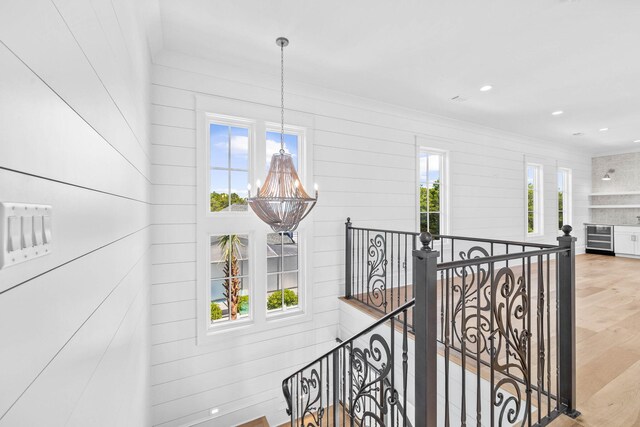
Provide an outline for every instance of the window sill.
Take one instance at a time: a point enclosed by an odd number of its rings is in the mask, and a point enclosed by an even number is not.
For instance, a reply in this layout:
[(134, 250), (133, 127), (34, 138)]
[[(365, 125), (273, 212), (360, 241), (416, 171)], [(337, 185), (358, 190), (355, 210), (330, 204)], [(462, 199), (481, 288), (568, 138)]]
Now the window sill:
[(266, 317), (267, 322), (275, 323), (279, 321), (283, 321), (292, 318), (297, 318), (304, 317), (305, 313), (302, 309), (298, 307), (298, 308), (286, 310), (287, 311), (280, 311), (268, 313)]
[(312, 317), (310, 313), (301, 309), (287, 311), (286, 313), (280, 313), (269, 315), (262, 319), (249, 319), (241, 321), (236, 321), (234, 324), (222, 327), (210, 327), (204, 335), (197, 336), (197, 346), (204, 346), (214, 344), (219, 345), (243, 337), (254, 334), (258, 334), (268, 330), (272, 330), (287, 327), (312, 320)]
[(242, 330), (249, 328), (255, 324), (254, 320), (250, 318), (216, 324), (215, 323), (211, 323), (207, 331), (207, 336), (211, 336), (223, 334), (227, 332)]

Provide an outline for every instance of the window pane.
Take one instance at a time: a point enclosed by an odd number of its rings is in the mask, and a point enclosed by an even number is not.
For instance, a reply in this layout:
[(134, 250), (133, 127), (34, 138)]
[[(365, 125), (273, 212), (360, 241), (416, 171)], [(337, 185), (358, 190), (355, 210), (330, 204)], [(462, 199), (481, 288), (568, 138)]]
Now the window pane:
[(217, 323), (240, 318), (249, 314), (248, 263), (248, 235), (223, 235), (211, 236), (210, 241), (211, 279), (211, 321)]
[(217, 212), (226, 209), (229, 205), (229, 197), (228, 193), (229, 187), (229, 182), (228, 171), (224, 170), (212, 170), (210, 173), (210, 206), (211, 212)]
[(281, 272), (281, 265), (282, 261), (281, 256), (284, 236), (279, 233), (268, 233), (267, 236), (267, 269), (268, 273), (277, 272)]
[(440, 177), (441, 155), (431, 154), (428, 157), (428, 172), (427, 176), (429, 188), (433, 186), (435, 182), (440, 182)]
[(428, 159), (429, 155), (425, 152), (420, 152), (419, 156), (420, 172), (419, 180), (420, 184), (426, 188), (428, 180)]
[(238, 298), (238, 302), (237, 307), (239, 317), (244, 317), (249, 315), (250, 301), (249, 302), (248, 282), (249, 284), (248, 278), (242, 278), (237, 280), (241, 281), (240, 282), (240, 294)]
[(231, 257), (231, 261), (232, 265), (235, 257), (236, 260), (236, 267), (231, 269), (231, 276), (242, 276), (246, 277), (249, 273), (249, 244), (247, 235), (231, 235), (232, 240), (235, 236), (234, 245), (234, 250)]
[(212, 260), (211, 265), (211, 278), (214, 279), (220, 278), (224, 277), (224, 270), (225, 264), (223, 261), (217, 262), (213, 262), (213, 258)]
[[(282, 285), (285, 290), (293, 290), (297, 295), (298, 279), (298, 272), (291, 272), (287, 273), (282, 273)], [(296, 305), (297, 303), (292, 304), (291, 301), (286, 301), (287, 296), (285, 291), (285, 305)]]
[(442, 211), (441, 201), (442, 197), (441, 193), (442, 189), (442, 177), (444, 161), (444, 155), (439, 153), (431, 153), (422, 148), (419, 154), (419, 164), (420, 170), (419, 174), (420, 188), (419, 200), (420, 228), (421, 232), (429, 231), (433, 234), (439, 234), (441, 225)]
[(276, 311), (281, 310), (285, 307), (292, 307), (297, 305), (298, 281), (298, 260), (298, 233), (269, 233), (267, 236), (267, 309), (270, 311)]
[(227, 126), (215, 124), (210, 124), (210, 167), (216, 167), (227, 168), (228, 166), (229, 150), (229, 127)]
[(425, 214), (428, 210), (428, 190), (425, 185), (426, 184), (421, 184), (420, 187), (420, 207), (419, 205), (420, 212), (425, 212)]
[(236, 169), (248, 170), (248, 152), (249, 146), (248, 129), (246, 128), (231, 127), (231, 168)]
[(297, 270), (298, 268), (298, 258), (297, 253), (288, 256), (284, 256), (283, 259), (283, 271), (290, 271)]
[(267, 269), (268, 273), (296, 270), (298, 267), (298, 233), (286, 233), (282, 234), (276, 233), (269, 233), (267, 236)]
[(558, 229), (561, 229), (563, 225), (564, 219), (564, 215), (562, 211), (559, 211), (558, 216)]
[(533, 212), (529, 212), (528, 215), (528, 232), (530, 233), (534, 232), (534, 214)]
[[(280, 147), (280, 132), (268, 131), (266, 134), (266, 168), (268, 170), (273, 154), (279, 153)], [(290, 153), (295, 167), (298, 171), (298, 135), (285, 133), (284, 138), (285, 148), (285, 152)]]
[(533, 186), (535, 179), (535, 168), (530, 166), (530, 167), (527, 168), (527, 183)]
[(428, 215), (429, 214), (423, 213), (421, 214), (420, 215), (420, 232), (427, 232), (428, 230)]
[(430, 184), (430, 186), (428, 189), (428, 212), (440, 212), (440, 181), (436, 180)]
[(280, 272), (281, 270), (280, 266), (281, 260), (279, 256), (275, 255), (269, 255), (268, 253), (267, 260), (267, 272), (269, 273)]
[(268, 274), (267, 277), (267, 292), (270, 293), (275, 291), (279, 289), (281, 289), (280, 284), (281, 283), (279, 274)]
[(218, 279), (214, 280), (211, 280), (211, 301), (219, 302), (227, 304), (226, 303), (225, 291), (224, 284), (224, 280)]
[(429, 219), (428, 224), (429, 222), (429, 229), (428, 231), (433, 235), (441, 234), (440, 233), (440, 214), (438, 213), (430, 213), (428, 219)]
[(232, 210), (247, 210), (247, 203), (246, 199), (248, 196), (248, 192), (247, 188), (248, 182), (248, 173), (246, 172), (231, 171), (231, 186), (230, 186)]
[(297, 287), (298, 283), (298, 273), (296, 272), (290, 273), (276, 274), (280, 283), (284, 288), (284, 291), (280, 289), (267, 294), (267, 309), (270, 311), (275, 311), (282, 310), (283, 307), (290, 308), (298, 305), (298, 291)]

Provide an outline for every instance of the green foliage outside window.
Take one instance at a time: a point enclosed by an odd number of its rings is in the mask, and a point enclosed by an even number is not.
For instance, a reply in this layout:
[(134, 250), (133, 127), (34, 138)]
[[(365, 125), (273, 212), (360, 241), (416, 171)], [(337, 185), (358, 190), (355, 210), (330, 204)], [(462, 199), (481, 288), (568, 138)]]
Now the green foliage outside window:
[(249, 295), (239, 296), (238, 309), (238, 310), (241, 315), (248, 314), (249, 308)]
[(433, 234), (440, 234), (440, 180), (435, 180), (430, 188), (420, 186), (420, 231), (423, 232), (427, 231)]
[[(216, 212), (221, 211), (229, 207), (229, 194), (225, 193), (210, 192), (210, 206), (211, 212)], [(231, 205), (247, 205), (246, 199), (241, 197), (236, 193), (231, 193)]]
[(223, 314), (222, 310), (218, 304), (214, 302), (211, 302), (211, 319), (212, 321), (221, 319)]
[[(282, 292), (279, 290), (273, 293), (268, 297), (267, 302), (267, 309), (272, 310), (277, 309), (282, 307)], [(296, 306), (298, 303), (298, 297), (296, 293), (289, 289), (285, 289), (284, 294), (284, 302), (286, 307), (292, 306)]]
[(563, 197), (564, 193), (560, 190), (558, 193), (558, 211), (559, 209), (558, 216), (558, 229), (561, 229), (564, 224), (563, 225), (564, 219), (564, 214)]
[(528, 232), (533, 234), (534, 230), (534, 204), (535, 206), (534, 197), (534, 187), (532, 183), (528, 183)]

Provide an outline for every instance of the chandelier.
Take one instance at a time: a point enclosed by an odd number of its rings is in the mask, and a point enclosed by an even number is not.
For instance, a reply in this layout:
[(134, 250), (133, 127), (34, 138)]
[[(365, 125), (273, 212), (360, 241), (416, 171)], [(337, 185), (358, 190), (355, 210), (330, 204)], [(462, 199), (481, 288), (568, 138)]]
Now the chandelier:
[(261, 188), (258, 184), (255, 197), (251, 197), (250, 189), (247, 201), (249, 205), (259, 218), (270, 226), (274, 232), (281, 233), (294, 231), (302, 220), (308, 215), (317, 202), (318, 192), (316, 187), (315, 197), (311, 197), (305, 190), (301, 183), (294, 166), (291, 154), (285, 152), (284, 145), (284, 49), (289, 43), (288, 39), (280, 37), (275, 41), (281, 50), (281, 117), (280, 150), (272, 156), (269, 170), (264, 183)]

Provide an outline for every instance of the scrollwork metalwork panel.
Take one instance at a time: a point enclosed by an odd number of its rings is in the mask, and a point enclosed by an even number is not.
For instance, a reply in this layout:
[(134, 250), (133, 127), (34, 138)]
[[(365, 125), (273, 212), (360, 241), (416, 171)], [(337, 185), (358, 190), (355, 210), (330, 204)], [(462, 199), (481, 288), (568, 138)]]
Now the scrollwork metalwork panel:
[(379, 234), (370, 239), (368, 250), (368, 257), (367, 296), (367, 303), (375, 307), (381, 308), (386, 312), (387, 304), (387, 296), (386, 298), (387, 285), (386, 281), (387, 277), (387, 268), (386, 239), (384, 235)]

